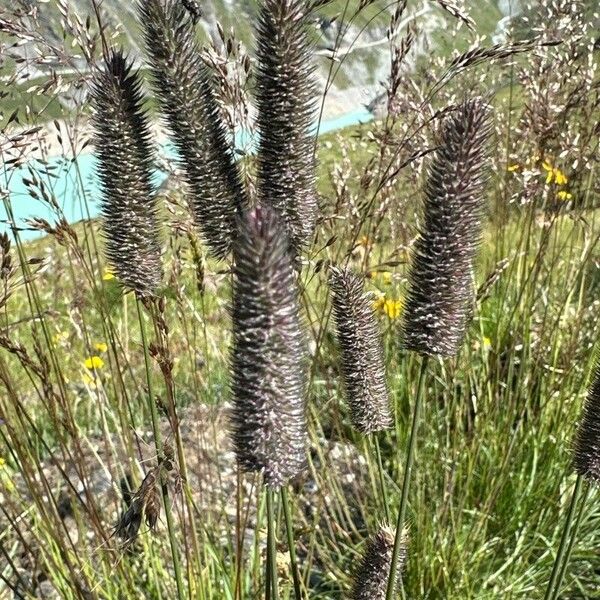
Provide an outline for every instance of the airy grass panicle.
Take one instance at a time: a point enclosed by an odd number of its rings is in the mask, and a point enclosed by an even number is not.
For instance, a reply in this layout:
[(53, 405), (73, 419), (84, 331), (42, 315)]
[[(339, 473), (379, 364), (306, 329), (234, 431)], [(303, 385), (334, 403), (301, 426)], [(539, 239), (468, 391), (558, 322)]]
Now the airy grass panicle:
[(334, 317), (341, 354), (341, 365), (347, 401), (353, 426), (361, 433), (368, 434), (387, 429), (391, 424), (391, 416), (389, 394), (386, 378), (382, 340), (374, 314), (371, 295), (364, 292), (364, 279), (347, 269), (331, 268), (329, 276)]
[(233, 344), (231, 360), (232, 386), (234, 405), (231, 417), (232, 435), (239, 465), (246, 471), (263, 471), (266, 485), (272, 487), (281, 486), (300, 472), (305, 463), (306, 425), (305, 407), (306, 373), (305, 338), (301, 323), (296, 276), (290, 255), (288, 239), (280, 218), (268, 207), (259, 206), (247, 213), (241, 221), (234, 248), (232, 319), (233, 323)]
[(597, 361), (591, 386), (587, 396), (583, 411), (583, 415), (575, 437), (573, 463), (577, 473), (591, 483), (600, 484), (600, 361)]
[(404, 345), (408, 349), (424, 355), (452, 356), (457, 353), (465, 334), (472, 297), (472, 270), (474, 256), (480, 240), (481, 221), (484, 205), (484, 189), (488, 164), (487, 144), (491, 129), (488, 107), (482, 99), (475, 99), (463, 102), (444, 122), (438, 148), (429, 168), (425, 191), (425, 198), (423, 219), (414, 249), (409, 279), (410, 284), (403, 321)]
[[(382, 525), (368, 540), (361, 560), (354, 574), (354, 582), (351, 595), (351, 600), (384, 600), (387, 587), (394, 544), (394, 530), (388, 526)], [(398, 564), (398, 574), (402, 571), (406, 558), (406, 532), (403, 532), (403, 539)]]
[(235, 236), (237, 216), (245, 204), (245, 193), (214, 90), (210, 70), (202, 60), (194, 26), (195, 16), (178, 0), (139, 0), (138, 10), (143, 27), (146, 50), (152, 74), (153, 86), (179, 156), (179, 165), (184, 174), (190, 196), (190, 203), (203, 236), (214, 256), (222, 259), (230, 252), (232, 241)]
[(259, 134), (258, 163), (258, 192), (261, 202), (272, 206), (284, 219), (293, 249), (298, 254), (310, 240), (316, 221), (317, 207), (315, 183), (314, 134), (312, 128), (314, 124), (316, 91), (310, 55), (311, 46), (308, 31), (311, 3), (306, 0), (264, 0), (258, 17), (256, 82), (257, 126)]
[(105, 62), (104, 68), (96, 74), (92, 86), (94, 141), (102, 190), (101, 205), (107, 257), (121, 283), (142, 297), (154, 295), (161, 281), (162, 274), (158, 231), (156, 190), (152, 180), (155, 156), (150, 137), (149, 121), (143, 107), (144, 101), (139, 74), (132, 69), (132, 64), (121, 51), (111, 51)]

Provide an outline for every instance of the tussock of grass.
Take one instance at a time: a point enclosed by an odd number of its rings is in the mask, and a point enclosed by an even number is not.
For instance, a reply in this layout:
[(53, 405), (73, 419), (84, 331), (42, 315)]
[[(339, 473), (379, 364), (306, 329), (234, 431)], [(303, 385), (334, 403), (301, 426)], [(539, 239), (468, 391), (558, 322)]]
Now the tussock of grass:
[[(483, 93), (495, 88), (492, 177), (486, 192), (482, 247), (473, 269), (473, 292), (468, 295), (470, 321), (457, 357), (443, 361), (430, 357), (425, 373), (421, 422), (406, 513), (406, 563), (401, 577), (407, 598), (479, 599), (541, 597), (549, 582), (576, 480), (572, 470), (572, 441), (592, 376), (598, 336), (600, 233), (597, 212), (596, 71), (590, 65), (589, 22), (562, 2), (562, 24), (571, 34), (560, 47), (541, 47), (510, 64), (486, 64), (460, 75), (429, 97), (452, 57), (432, 65), (430, 73), (400, 77), (394, 98), (384, 95), (385, 116), (374, 123), (325, 136), (316, 142), (320, 215), (313, 245), (302, 255), (299, 279), (311, 361), (307, 418), (309, 436), (306, 468), (280, 498), (261, 494), (261, 476), (239, 472), (229, 435), (232, 263), (213, 259), (202, 244), (176, 174), (160, 194), (161, 260), (165, 272), (155, 301), (139, 305), (107, 268), (99, 221), (63, 222), (60, 199), (44, 198), (56, 218), (34, 224), (49, 235), (25, 245), (18, 234), (0, 246), (0, 597), (13, 589), (25, 597), (129, 599), (178, 597), (234, 600), (264, 596), (266, 548), (281, 598), (334, 599), (350, 595), (356, 570), (366, 550), (368, 566), (381, 566), (370, 540), (380, 530), (387, 563), (391, 532), (380, 527), (398, 514), (407, 444), (422, 362), (403, 349), (399, 328), (408, 291), (409, 259), (420, 224), (418, 202), (440, 119), (472, 88)], [(346, 266), (363, 278), (384, 349), (383, 358), (393, 413), (392, 425), (377, 434), (377, 443), (355, 431), (343, 395), (340, 349), (336, 338), (327, 278), (331, 264)], [(570, 557), (558, 598), (593, 598), (597, 591), (600, 511), (596, 489), (583, 493), (573, 512), (574, 545), (562, 547)], [(67, 39), (78, 39), (91, 58), (100, 50), (72, 21)], [(243, 181), (254, 192), (255, 159), (249, 156), (239, 163)], [(459, 53), (467, 33), (448, 27), (448, 44)], [(557, 18), (538, 22), (545, 40), (555, 38)], [(355, 20), (364, 24), (380, 6), (370, 2)], [(342, 4), (333, 2), (325, 10), (334, 15)]]

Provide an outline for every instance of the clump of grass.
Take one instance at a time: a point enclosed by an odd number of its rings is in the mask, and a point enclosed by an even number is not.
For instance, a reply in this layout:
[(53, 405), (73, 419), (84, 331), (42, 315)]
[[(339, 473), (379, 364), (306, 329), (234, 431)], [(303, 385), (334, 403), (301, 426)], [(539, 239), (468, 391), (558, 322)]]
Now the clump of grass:
[[(15, 597), (48, 596), (47, 583), (59, 597), (165, 597), (233, 598), (289, 596), (327, 599), (348, 594), (384, 597), (394, 562), (403, 563), (406, 553), (405, 522), (415, 530), (403, 584), (406, 597), (529, 596), (547, 584), (561, 503), (547, 502), (564, 488), (565, 447), (583, 383), (585, 358), (598, 336), (595, 259), (600, 238), (592, 211), (596, 152), (594, 64), (580, 30), (583, 1), (542, 3), (544, 40), (553, 40), (565, 25), (565, 44), (555, 50), (530, 41), (477, 46), (459, 54), (468, 41), (465, 28), (450, 33), (457, 52), (438, 63), (427, 56), (427, 77), (408, 75), (413, 51), (421, 46), (418, 26), (400, 24), (411, 17), (412, 3), (395, 3), (388, 35), (394, 50), (387, 114), (383, 120), (314, 142), (324, 163), (319, 183), (323, 215), (316, 219), (318, 246), (305, 253), (299, 279), (289, 273), (296, 254), (309, 248), (315, 214), (310, 201), (311, 160), (303, 163), (311, 133), (306, 94), (289, 92), (310, 87), (311, 8), (318, 8), (321, 54), (331, 58), (332, 72), (352, 60), (352, 47), (335, 52), (343, 34), (368, 21), (358, 21), (361, 8), (375, 16), (379, 2), (264, 2), (259, 6), (275, 19), (259, 26), (258, 103), (264, 110), (259, 148), (274, 134), (273, 149), (263, 153), (280, 166), (255, 189), (253, 158), (236, 166), (229, 131), (246, 106), (225, 103), (212, 84), (228, 85), (237, 99), (234, 40), (219, 27), (212, 34), (224, 47), (203, 62), (198, 2), (144, 1), (144, 20), (155, 93), (178, 150), (177, 161), (200, 233), (217, 262), (204, 259), (179, 189), (166, 192), (166, 285), (130, 286), (119, 273), (103, 272), (102, 246), (95, 248), (96, 223), (66, 224), (53, 161), (27, 165), (26, 189), (53, 216), (29, 220), (25, 226), (49, 233), (44, 241), (25, 246), (4, 189), (14, 168), (44, 142), (31, 120), (39, 101), (12, 117), (0, 141), (7, 174), (0, 193), (16, 243), (0, 238), (1, 321), (0, 340), (0, 513), (4, 529), (0, 537), (0, 595), (10, 586)], [(254, 317), (293, 306), (281, 290), (281, 305), (269, 308), (259, 300), (278, 285), (300, 292), (309, 316), (304, 325), (311, 365), (307, 466), (274, 499), (274, 484), (254, 493), (261, 465), (254, 461), (250, 477), (237, 472), (223, 423), (193, 409), (222, 401), (228, 380), (228, 257), (246, 220), (246, 196), (279, 222), (271, 239), (286, 266), (282, 281), (262, 288), (260, 244), (243, 241), (253, 274), (233, 284), (247, 293)], [(473, 256), (459, 248), (460, 261), (427, 270), (422, 255), (407, 263), (419, 179), (430, 154), (442, 171), (440, 136), (431, 143), (430, 128), (461, 114), (455, 98), (483, 86), (500, 90), (495, 121), (506, 148), (493, 156), (498, 171), (489, 195), (496, 203), (481, 258), (482, 285), (473, 293)], [(72, 60), (66, 48), (77, 43), (94, 74), (104, 26), (98, 29), (63, 0), (3, 11), (2, 26), (19, 74)], [(549, 594), (594, 595), (597, 577), (597, 514), (584, 505), (596, 468), (591, 444), (579, 467)], [(373, 420), (359, 419), (365, 431), (388, 419), (387, 395), (394, 397), (395, 429), (383, 427), (376, 435), (379, 489), (368, 451), (363, 452), (337, 408), (339, 366), (331, 361), (326, 278), (330, 264), (349, 266), (333, 309), (343, 354), (342, 328), (355, 354), (344, 360), (366, 378), (345, 378), (345, 395), (373, 402)], [(120, 554), (111, 534), (122, 500), (105, 491), (136, 463), (144, 467), (136, 493), (127, 492), (118, 530), (136, 549)], [(445, 227), (426, 237), (427, 213), (445, 223), (439, 197), (417, 222), (421, 235), (414, 248), (458, 248), (455, 230)], [(270, 411), (281, 420), (237, 421), (255, 432), (257, 445), (282, 435), (284, 410), (292, 394)], [(46, 6), (60, 6), (65, 43), (41, 41)], [(408, 518), (399, 518), (400, 543), (374, 523), (397, 497)], [(352, 546), (372, 528), (359, 584), (351, 581)], [(402, 301), (420, 272), (419, 300), (442, 313), (436, 321)], [(154, 448), (145, 449), (148, 412), (177, 446), (176, 459), (154, 430)], [(373, 314), (365, 290), (377, 288), (398, 307), (392, 314)], [(457, 1), (438, 4), (465, 25), (479, 22), (479, 5), (468, 14)], [(420, 333), (407, 354), (396, 329), (403, 315)], [(278, 385), (260, 393), (272, 399), (294, 381), (271, 368), (263, 378)], [(65, 147), (77, 148), (78, 131), (60, 123), (50, 126)], [(67, 83), (62, 75), (31, 87), (40, 101)], [(401, 468), (396, 449), (409, 434), (402, 493), (390, 482)], [(578, 438), (594, 439), (593, 402), (588, 399)], [(361, 309), (364, 327), (339, 316), (346, 296)], [(131, 327), (131, 295), (123, 295), (118, 280), (144, 298), (136, 307), (141, 328)], [(261, 578), (264, 511), (267, 515), (267, 579)], [(414, 451), (421, 404), (427, 407), (427, 428), (421, 427), (418, 454)], [(273, 330), (293, 320), (297, 305), (273, 321)], [(290, 566), (276, 532), (285, 520)], [(289, 371), (291, 360), (283, 347), (272, 359)], [(561, 588), (571, 551), (575, 551), (568, 591)], [(78, 56), (74, 89), (88, 84)], [(146, 528), (159, 531), (164, 517), (170, 535), (140, 536)], [(457, 178), (439, 177), (435, 186), (448, 192)], [(409, 495), (413, 451), (418, 459), (414, 489)], [(32, 36), (38, 44), (34, 53), (18, 54)], [(444, 338), (436, 326), (456, 327), (456, 337)], [(288, 49), (277, 32), (286, 31), (297, 46)], [(256, 332), (259, 319), (247, 318), (242, 328)], [(477, 236), (464, 235), (465, 249), (477, 246)], [(199, 464), (186, 477), (185, 456)], [(292, 516), (288, 491), (302, 508)], [(232, 332), (240, 348), (253, 339)], [(447, 354), (452, 358), (438, 365), (426, 359)], [(63, 166), (79, 169), (68, 150)], [(509, 68), (488, 62), (513, 57)], [(285, 106), (292, 106), (302, 118), (293, 121)], [(280, 10), (298, 18), (298, 23), (278, 17)], [(463, 294), (453, 296), (450, 284), (464, 286)], [(385, 354), (377, 353), (380, 324)], [(445, 305), (434, 293), (446, 285)], [(118, 173), (122, 185), (138, 180)], [(245, 368), (260, 370), (262, 355), (256, 361)], [(468, 70), (487, 62), (485, 73)], [(240, 185), (239, 165), (249, 177)], [(534, 48), (530, 62), (519, 55)], [(250, 60), (238, 67), (251, 74)], [(269, 168), (257, 160), (263, 178)], [(82, 210), (87, 191), (81, 183)], [(47, 169), (50, 186), (40, 180)], [(153, 193), (143, 197), (153, 207)]]

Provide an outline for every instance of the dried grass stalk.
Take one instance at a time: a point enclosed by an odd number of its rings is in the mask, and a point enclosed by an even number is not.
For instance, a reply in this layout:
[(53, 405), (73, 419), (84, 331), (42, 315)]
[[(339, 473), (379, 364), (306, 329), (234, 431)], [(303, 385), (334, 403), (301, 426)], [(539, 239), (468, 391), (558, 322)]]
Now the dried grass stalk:
[(239, 465), (246, 471), (263, 471), (266, 484), (272, 487), (280, 486), (299, 473), (305, 464), (305, 443), (306, 433), (305, 400), (306, 389), (305, 342), (301, 324), (296, 277), (291, 260), (285, 228), (271, 208), (258, 206), (244, 217), (234, 246), (233, 319), (233, 345), (231, 361), (232, 385), (234, 404), (231, 419), (232, 435)]
[(317, 211), (315, 184), (314, 141), (313, 123), (316, 93), (310, 56), (310, 45), (307, 26), (310, 7), (306, 0), (263, 0), (258, 23), (257, 71), (256, 76), (257, 125), (260, 138), (258, 153), (258, 192), (260, 200), (276, 209), (283, 216), (293, 248), (298, 254), (312, 237)]
[(92, 84), (94, 143), (99, 164), (98, 171), (102, 187), (101, 208), (108, 261), (114, 269), (121, 283), (143, 297), (155, 294), (162, 278), (158, 229), (156, 191), (152, 181), (155, 156), (150, 139), (150, 128), (145, 110), (140, 77), (121, 51), (112, 51), (106, 60), (104, 69), (96, 74)]
[(389, 395), (386, 379), (382, 341), (373, 310), (371, 295), (364, 292), (364, 279), (346, 269), (331, 268), (329, 278), (337, 335), (341, 350), (341, 364), (346, 394), (346, 400), (349, 407), (352, 424), (361, 433), (368, 434), (387, 429), (391, 424), (391, 417)]
[(222, 259), (230, 252), (238, 214), (245, 204), (245, 194), (238, 169), (213, 87), (212, 75), (201, 57), (194, 28), (194, 18), (179, 0), (140, 0), (138, 10), (144, 29), (145, 46), (151, 69), (154, 89), (171, 132), (179, 157), (179, 162), (191, 195), (191, 205), (200, 230), (213, 255)]
[(480, 240), (481, 221), (484, 203), (484, 189), (488, 164), (486, 148), (491, 129), (488, 107), (480, 98), (464, 103), (445, 120), (439, 145), (429, 169), (425, 192), (424, 214), (420, 232), (414, 247), (409, 279), (410, 286), (403, 321), (404, 346), (423, 355), (453, 356), (457, 353), (465, 334), (473, 295), (472, 282), (473, 259)]

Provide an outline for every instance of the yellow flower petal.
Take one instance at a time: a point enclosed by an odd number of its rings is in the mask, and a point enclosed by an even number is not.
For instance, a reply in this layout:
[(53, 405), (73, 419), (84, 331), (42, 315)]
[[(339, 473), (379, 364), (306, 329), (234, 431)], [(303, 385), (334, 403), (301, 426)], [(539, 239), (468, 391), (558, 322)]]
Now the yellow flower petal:
[(520, 169), (520, 165), (518, 164), (512, 164), (507, 167), (507, 171), (510, 172), (512, 172), (516, 171)]
[(4, 467), (5, 466), (6, 462), (4, 458), (0, 457), (0, 467)]
[(560, 200), (568, 200), (572, 198), (572, 194), (567, 191), (562, 190), (558, 192), (557, 195)]
[(114, 279), (115, 277), (114, 272), (109, 268), (105, 268), (104, 271), (102, 278), (104, 281), (108, 281)]
[(398, 318), (402, 312), (403, 304), (401, 300), (397, 300), (387, 299), (384, 304), (384, 310), (386, 315), (392, 320)]
[(98, 356), (93, 356), (86, 359), (84, 363), (84, 367), (90, 370), (99, 369), (104, 366), (104, 362), (102, 358)]
[(103, 353), (107, 352), (108, 347), (106, 343), (102, 342), (101, 342), (94, 344), (94, 348), (98, 351)]
[(489, 337), (483, 336), (483, 340), (482, 338), (483, 344), (483, 348), (486, 349), (490, 349), (492, 345), (491, 343), (491, 339)]
[(563, 185), (567, 183), (568, 179), (564, 173), (558, 169), (554, 170), (555, 181), (557, 185)]

